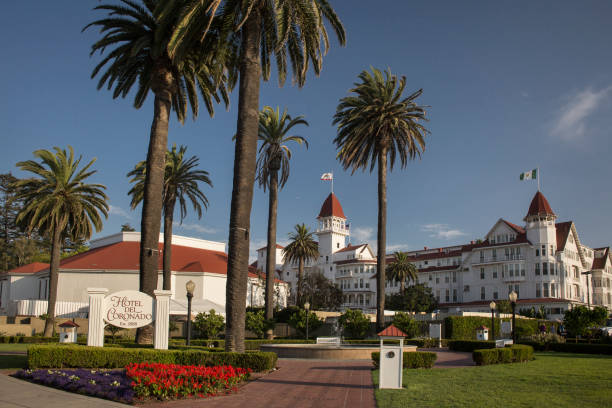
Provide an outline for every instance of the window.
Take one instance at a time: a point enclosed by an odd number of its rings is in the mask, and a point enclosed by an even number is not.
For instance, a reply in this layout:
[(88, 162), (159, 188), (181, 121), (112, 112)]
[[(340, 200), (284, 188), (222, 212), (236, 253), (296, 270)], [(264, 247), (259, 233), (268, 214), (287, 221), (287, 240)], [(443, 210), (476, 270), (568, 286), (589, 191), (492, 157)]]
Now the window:
[(496, 251), (496, 249), (494, 249), (493, 248), (492, 253), (493, 260), (496, 260), (497, 256)]
[(536, 283), (536, 296), (537, 298), (541, 297), (541, 285), (540, 283)]
[(535, 263), (535, 275), (538, 276), (540, 275), (540, 263)]
[(457, 290), (455, 289), (453, 289), (453, 302), (457, 302)]
[(365, 284), (365, 288), (369, 288), (370, 286), (369, 282), (366, 282)]
[(433, 277), (433, 275), (432, 274), (428, 274), (429, 280), (430, 281), (432, 281)]
[(440, 290), (438, 290), (440, 289), (436, 290), (436, 299), (439, 303), (440, 299)]
[(329, 261), (329, 256), (326, 256), (325, 259), (326, 259), (326, 263), (330, 262)]
[(337, 248), (340, 248), (340, 243), (337, 243)]
[(542, 245), (541, 248), (541, 254), (542, 256), (546, 256), (546, 245)]
[(464, 292), (469, 292), (470, 288), (470, 286), (468, 285), (464, 285)]
[(493, 270), (493, 271), (492, 275), (493, 279), (497, 279), (498, 276), (497, 267), (496, 265)]
[(509, 264), (508, 266), (509, 272), (509, 276), (512, 277), (514, 276), (514, 264)]
[(456, 283), (457, 279), (456, 272), (453, 272), (452, 275), (452, 279), (453, 283)]
[(556, 284), (551, 284), (550, 287), (551, 293), (551, 297), (556, 297)]
[(446, 289), (445, 292), (445, 301), (448, 302), (450, 301), (450, 296), (449, 296), (450, 294), (449, 289)]
[(535, 249), (535, 256), (538, 257), (539, 257), (539, 249)]
[(498, 298), (498, 293), (499, 292), (495, 291), (493, 293), (493, 298), (497, 300)]
[(543, 262), (542, 265), (542, 274), (544, 275), (548, 275), (548, 264), (547, 262)]
[(480, 251), (480, 261), (483, 262), (484, 260), (484, 252), (482, 251)]
[(486, 296), (485, 288), (486, 287), (481, 287), (481, 300), (485, 300), (485, 294)]
[(446, 275), (445, 278), (445, 283), (449, 283), (450, 280), (448, 275)]
[(440, 279), (439, 276), (436, 276), (436, 284), (439, 284), (440, 283)]
[(517, 296), (518, 299), (520, 296), (520, 285), (516, 284), (514, 287), (514, 291), (516, 292)]
[(521, 276), (524, 277), (525, 277), (525, 264), (521, 264), (520, 266), (521, 270)]
[(547, 298), (548, 296), (549, 298), (549, 283), (543, 283), (543, 297)]
[(480, 279), (483, 280), (485, 279), (485, 272), (484, 268), (480, 268)]

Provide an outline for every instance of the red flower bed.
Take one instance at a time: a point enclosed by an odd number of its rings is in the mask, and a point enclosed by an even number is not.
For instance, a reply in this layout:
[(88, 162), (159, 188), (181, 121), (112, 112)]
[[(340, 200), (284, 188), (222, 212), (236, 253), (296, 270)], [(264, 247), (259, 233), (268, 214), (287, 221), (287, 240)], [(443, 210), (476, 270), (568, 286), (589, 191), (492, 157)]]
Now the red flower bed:
[(133, 380), (131, 384), (138, 398), (152, 398), (163, 399), (196, 396), (202, 397), (215, 395), (224, 392), (229, 392), (235, 389), (237, 384), (247, 379), (251, 371), (230, 366), (216, 366), (212, 367), (198, 366), (187, 366), (170, 364), (150, 363), (145, 363), (126, 365), (126, 375)]

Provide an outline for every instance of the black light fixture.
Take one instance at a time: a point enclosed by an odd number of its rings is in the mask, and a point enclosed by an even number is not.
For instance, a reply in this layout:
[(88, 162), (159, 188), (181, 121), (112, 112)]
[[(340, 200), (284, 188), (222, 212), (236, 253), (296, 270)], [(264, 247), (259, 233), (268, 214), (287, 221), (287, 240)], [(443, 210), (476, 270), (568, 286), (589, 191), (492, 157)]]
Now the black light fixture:
[(494, 314), (496, 307), (496, 303), (493, 301), (491, 301), (491, 303), (489, 305), (491, 312), (491, 340), (495, 340), (495, 323)]
[(511, 305), (512, 311), (512, 337), (513, 343), (516, 343), (515, 319), (515, 314), (516, 304), (518, 296), (516, 292), (512, 291), (509, 295), (509, 300)]
[(189, 280), (186, 284), (187, 301), (188, 305), (187, 310), (187, 332), (186, 345), (190, 346), (191, 334), (191, 307), (193, 295), (195, 288), (195, 284), (193, 281)]
[(305, 302), (304, 304), (304, 308), (306, 312), (306, 340), (308, 340), (309, 335), (308, 330), (309, 332), (309, 314), (310, 304), (309, 302)]

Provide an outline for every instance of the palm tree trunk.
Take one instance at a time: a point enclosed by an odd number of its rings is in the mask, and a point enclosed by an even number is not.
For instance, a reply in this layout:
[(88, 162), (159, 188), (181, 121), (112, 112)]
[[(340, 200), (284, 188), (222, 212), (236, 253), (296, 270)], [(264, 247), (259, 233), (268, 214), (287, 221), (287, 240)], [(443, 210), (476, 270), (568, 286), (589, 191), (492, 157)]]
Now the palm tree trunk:
[(387, 158), (385, 149), (380, 150), (378, 160), (378, 214), (377, 253), (377, 319), (376, 321), (377, 331), (383, 331), (385, 324), (384, 319), (385, 297), (385, 283), (386, 279), (385, 275), (386, 259), (386, 177)]
[(228, 245), (228, 259), (226, 293), (226, 336), (225, 347), (226, 351), (244, 352), (245, 318), (245, 304), (247, 291), (250, 218), (255, 176), (259, 113), (259, 90), (261, 74), (259, 51), (260, 36), (259, 11), (253, 9), (242, 29), (242, 53), (240, 59), (240, 75), (237, 129), (235, 147), (234, 170)]
[(49, 287), (48, 306), (47, 313), (48, 317), (45, 322), (44, 331), (44, 337), (50, 337), (53, 335), (55, 320), (55, 307), (57, 299), (57, 294), (61, 246), (61, 230), (56, 226), (51, 233), (51, 254), (49, 276)]
[(401, 279), (403, 280), (400, 280), (400, 292), (403, 297), (405, 294), (405, 279)]
[[(170, 70), (160, 68), (157, 74), (156, 86), (151, 86), (155, 92), (154, 111), (154, 118), (151, 128), (147, 159), (141, 223), (140, 268), (140, 291), (153, 296), (158, 284), (159, 254), (159, 238), (162, 210), (162, 195), (164, 179), (166, 157), (169, 116), (171, 108), (171, 94), (170, 89), (172, 82)], [(136, 342), (140, 344), (151, 344), (153, 339), (153, 330), (151, 325), (137, 329)]]
[(173, 229), (173, 215), (175, 203), (174, 198), (165, 203), (164, 214), (164, 235), (163, 258), (163, 290), (172, 290), (171, 273), (172, 242)]
[(303, 301), (302, 296), (303, 280), (304, 266), (304, 262), (303, 258), (299, 258), (298, 265), (298, 285), (297, 290), (296, 303), (298, 307), (302, 307)]
[[(272, 170), (270, 174), (269, 197), (269, 215), (268, 220), (267, 243), (266, 270), (265, 306), (265, 319), (272, 320), (274, 316), (274, 281), (276, 269), (276, 235), (277, 215), (278, 193), (278, 170)], [(269, 329), (266, 333), (266, 338), (273, 339), (273, 330)]]

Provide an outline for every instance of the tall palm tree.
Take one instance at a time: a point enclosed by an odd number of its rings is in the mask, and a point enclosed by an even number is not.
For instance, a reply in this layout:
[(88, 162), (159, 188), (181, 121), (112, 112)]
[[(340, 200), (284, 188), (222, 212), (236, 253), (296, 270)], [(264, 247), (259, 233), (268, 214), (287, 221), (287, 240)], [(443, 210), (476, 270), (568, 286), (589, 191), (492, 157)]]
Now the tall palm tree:
[[(288, 114), (286, 109), (281, 113), (279, 108), (273, 109), (267, 105), (259, 114), (259, 139), (263, 142), (259, 149), (259, 156), (257, 160), (257, 181), (264, 191), (269, 187), (269, 210), (267, 239), (265, 306), (266, 319), (273, 319), (274, 305), (274, 280), (276, 264), (276, 229), (277, 219), (278, 189), (284, 187), (290, 174), (289, 162), (292, 154), (286, 143), (293, 141), (300, 145), (304, 144), (308, 149), (308, 142), (303, 136), (287, 135), (293, 127), (301, 124), (308, 126), (307, 122), (300, 116), (293, 118)], [(268, 336), (272, 335), (271, 331)]]
[(405, 293), (405, 286), (407, 279), (416, 282), (417, 280), (417, 267), (410, 261), (407, 252), (397, 251), (394, 254), (394, 260), (388, 266), (386, 271), (388, 275), (387, 278), (390, 280), (394, 280), (400, 282), (400, 292), (403, 296)]
[[(256, 168), (257, 135), (260, 79), (269, 80), (271, 69), (271, 59), (275, 57), (278, 70), (279, 84), (284, 84), (290, 63), (294, 82), (300, 86), (304, 85), (310, 64), (316, 75), (322, 68), (322, 58), (329, 47), (329, 40), (324, 21), (328, 22), (335, 33), (341, 45), (345, 44), (344, 27), (327, 0), (293, 0), (273, 1), (251, 0), (190, 0), (190, 4), (184, 8), (183, 18), (177, 26), (169, 46), (171, 56), (180, 58), (189, 48), (189, 44), (206, 36), (215, 16), (219, 16), (228, 32), (237, 33), (240, 51), (239, 70), (239, 96), (232, 194), (228, 244), (228, 267), (226, 291), (226, 338), (225, 347), (227, 351), (244, 351), (245, 313), (244, 301), (247, 290), (247, 281), (250, 217)], [(158, 14), (162, 20), (166, 14), (165, 8), (172, 10), (171, 0), (165, 7), (160, 7)]]
[[(225, 68), (236, 66), (231, 61), (237, 50), (229, 44), (213, 55), (212, 51), (218, 42), (217, 30), (211, 29), (211, 35), (204, 41), (192, 42), (180, 58), (170, 58), (167, 50), (168, 42), (186, 0), (168, 2), (159, 0), (142, 0), (142, 4), (132, 0), (121, 0), (122, 4), (116, 5), (103, 4), (93, 9), (107, 12), (106, 16), (87, 25), (83, 30), (92, 27), (98, 27), (103, 37), (91, 46), (91, 56), (98, 51), (102, 54), (110, 47), (114, 47), (92, 71), (92, 78), (101, 73), (97, 89), (107, 86), (110, 91), (114, 86), (113, 97), (126, 97), (137, 81), (134, 103), (135, 108), (141, 108), (150, 90), (155, 95), (153, 120), (151, 128), (146, 162), (141, 223), (140, 266), (140, 290), (151, 295), (157, 286), (158, 251), (150, 249), (157, 249), (162, 211), (162, 194), (169, 118), (171, 109), (175, 111), (179, 121), (183, 124), (189, 106), (194, 117), (198, 114), (198, 90), (209, 113), (213, 115), (213, 101), (219, 102), (222, 98), (228, 105), (227, 88), (232, 88), (235, 81), (234, 71)], [(152, 342), (152, 329), (142, 328), (137, 331), (137, 343)], [(152, 11), (161, 3), (171, 5), (162, 24)]]
[[(162, 199), (163, 205), (164, 228), (163, 265), (163, 290), (171, 290), (171, 267), (172, 235), (175, 205), (178, 199), (180, 211), (180, 223), (184, 219), (187, 213), (187, 201), (189, 200), (199, 219), (202, 215), (202, 206), (206, 209), (208, 205), (208, 200), (197, 184), (201, 182), (213, 186), (208, 172), (196, 169), (199, 163), (198, 156), (193, 156), (187, 159), (185, 155), (187, 148), (183, 145), (177, 150), (176, 145), (166, 152), (166, 161)], [(130, 182), (135, 184), (127, 194), (132, 195), (131, 206), (132, 210), (143, 200), (146, 174), (146, 161), (138, 162), (134, 169), (128, 173), (128, 177), (132, 177)]]
[(30, 160), (17, 163), (17, 167), (34, 175), (33, 177), (16, 181), (13, 186), (18, 190), (19, 198), (23, 200), (23, 206), (16, 219), (17, 223), (29, 232), (36, 231), (50, 238), (51, 244), (51, 252), (49, 280), (48, 318), (45, 323), (44, 336), (52, 336), (56, 305), (60, 255), (64, 238), (69, 237), (74, 240), (90, 238), (94, 229), (99, 232), (102, 228), (100, 213), (107, 217), (108, 213), (107, 197), (103, 191), (106, 187), (100, 184), (86, 184), (86, 179), (97, 172), (90, 169), (96, 159), (91, 161), (83, 167), (79, 168), (82, 157), (75, 159), (72, 147), (68, 145), (68, 151), (55, 147), (55, 153), (48, 150), (37, 150), (32, 154), (41, 161)]
[(283, 250), (284, 257), (287, 262), (298, 262), (298, 282), (297, 289), (296, 304), (301, 307), (303, 303), (302, 294), (304, 274), (304, 266), (307, 261), (312, 260), (316, 260), (319, 254), (317, 242), (313, 239), (313, 233), (309, 231), (305, 224), (299, 224), (295, 226), (295, 232), (288, 235), (291, 241)]
[(402, 94), (406, 84), (405, 76), (399, 78), (388, 70), (383, 73), (372, 67), (372, 73), (365, 71), (359, 74), (360, 83), (355, 83), (351, 90), (354, 94), (341, 99), (334, 117), (333, 123), (338, 126), (338, 132), (334, 141), (338, 150), (337, 157), (345, 169), (351, 168), (352, 174), (358, 169), (366, 170), (369, 166), (370, 173), (378, 164), (378, 228), (377, 241), (378, 245), (377, 258), (377, 328), (382, 331), (384, 323), (386, 235), (386, 208), (387, 200), (386, 193), (387, 159), (391, 171), (398, 155), (403, 169), (406, 165), (408, 160), (420, 157), (425, 148), (424, 137), (428, 132), (421, 122), (426, 120), (425, 108), (414, 101), (423, 93), (421, 89), (402, 99)]

